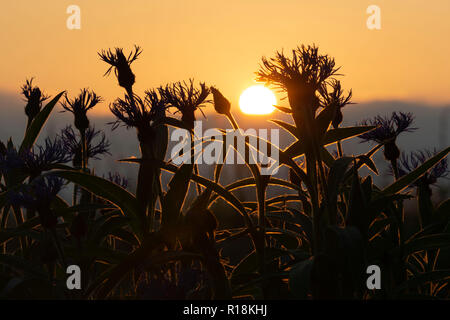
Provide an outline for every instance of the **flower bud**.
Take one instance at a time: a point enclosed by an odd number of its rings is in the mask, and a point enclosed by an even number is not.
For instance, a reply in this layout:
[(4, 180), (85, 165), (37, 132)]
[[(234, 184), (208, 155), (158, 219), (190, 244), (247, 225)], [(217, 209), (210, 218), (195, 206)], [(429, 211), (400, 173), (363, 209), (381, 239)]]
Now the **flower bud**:
[(187, 110), (183, 112), (182, 113), (182, 120), (185, 125), (190, 129), (194, 129), (195, 116), (193, 110)]
[(100, 58), (111, 66), (105, 74), (106, 75), (110, 74), (111, 68), (115, 68), (115, 73), (117, 77), (119, 85), (124, 88), (129, 92), (132, 92), (132, 87), (135, 82), (135, 76), (132, 71), (130, 66), (132, 62), (136, 60), (142, 51), (139, 46), (135, 46), (135, 49), (127, 58), (124, 54), (122, 48), (117, 48), (114, 50), (103, 51), (99, 54)]
[(129, 65), (125, 61), (125, 63), (119, 65), (117, 69), (117, 76), (119, 85), (127, 90), (130, 90), (135, 82), (135, 76), (132, 71)]
[(36, 88), (33, 88), (29, 97), (27, 104), (25, 108), (25, 113), (30, 120), (30, 121), (33, 120), (40, 111), (41, 107), (41, 92), (39, 88), (35, 87)]
[(84, 131), (88, 129), (90, 124), (87, 115), (87, 111), (95, 107), (98, 103), (102, 101), (102, 98), (93, 91), (89, 91), (89, 90), (85, 88), (81, 90), (80, 94), (71, 100), (65, 94), (65, 101), (61, 103), (64, 110), (70, 112), (74, 115), (74, 124), (76, 128), (80, 131)]
[(387, 161), (394, 161), (398, 159), (400, 156), (400, 151), (396, 145), (394, 140), (393, 142), (389, 142), (384, 145), (384, 155)]
[(75, 115), (74, 124), (77, 129), (81, 131), (83, 130), (87, 130), (89, 127), (90, 123), (88, 118), (85, 112), (78, 112), (80, 113), (75, 113)]
[(213, 87), (211, 87), (211, 91), (213, 95), (214, 101), (214, 107), (217, 113), (227, 115), (225, 114), (229, 114), (231, 106), (230, 102), (224, 97), (220, 91)]

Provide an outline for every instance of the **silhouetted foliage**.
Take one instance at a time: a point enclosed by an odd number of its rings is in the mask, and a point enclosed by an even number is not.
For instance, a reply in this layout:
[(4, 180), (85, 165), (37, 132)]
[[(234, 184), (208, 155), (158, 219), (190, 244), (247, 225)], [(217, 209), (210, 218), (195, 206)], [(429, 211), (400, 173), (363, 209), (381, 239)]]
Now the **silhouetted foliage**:
[[(290, 57), (278, 51), (273, 58), (263, 58), (256, 80), (278, 88), (288, 96), (289, 107), (277, 107), (292, 117), (293, 124), (278, 120), (274, 122), (295, 137), (295, 141), (281, 152), (279, 165), (289, 167), (289, 176), (284, 179), (263, 174), (261, 164), (252, 163), (245, 157), (250, 176), (226, 185), (219, 183), (224, 165), (213, 165), (214, 179), (201, 175), (195, 163), (187, 163), (177, 166), (168, 156), (169, 127), (186, 129), (192, 139), (191, 148), (202, 144), (192, 132), (197, 111), (213, 102), (216, 113), (226, 118), (234, 130), (241, 128), (233, 116), (231, 103), (217, 88), (192, 80), (174, 83), (147, 90), (143, 96), (133, 92), (136, 77), (130, 66), (141, 54), (141, 48), (136, 47), (127, 57), (121, 48), (99, 52), (100, 58), (109, 65), (106, 76), (114, 69), (119, 86), (125, 89), (124, 98), (118, 98), (109, 105), (115, 118), (113, 129), (120, 125), (135, 129), (140, 149), (140, 156), (119, 160), (139, 166), (136, 191), (132, 194), (128, 178), (112, 172), (98, 177), (88, 159), (100, 159), (109, 152), (110, 145), (103, 131), (90, 126), (88, 112), (102, 100), (95, 92), (84, 89), (73, 100), (64, 95), (62, 107), (73, 114), (75, 130), (70, 124), (55, 138), (47, 137), (41, 146), (34, 145), (38, 135), (64, 91), (43, 106), (47, 98), (29, 79), (21, 90), (28, 101), (24, 111), (29, 119), (23, 142), (16, 146), (12, 140), (0, 144), (0, 298), (39, 299), (221, 299), (242, 298), (265, 299), (358, 299), (449, 298), (450, 258), (449, 199), (439, 204), (432, 197), (432, 188), (438, 179), (448, 176), (447, 148), (441, 151), (419, 151), (409, 154), (401, 153), (396, 140), (400, 133), (412, 132), (413, 114), (396, 112), (389, 117), (378, 116), (353, 127), (342, 127), (342, 108), (351, 103), (352, 90), (345, 94), (339, 81), (334, 58), (320, 54), (316, 46), (301, 46), (293, 50)], [(383, 189), (374, 184), (371, 175), (362, 176), (361, 169), (365, 166), (378, 175), (378, 169), (371, 158), (382, 148), (393, 173), (393, 181)], [(357, 138), (377, 145), (363, 154), (345, 157), (341, 140)], [(81, 290), (69, 291), (66, 287), (66, 267), (71, 264), (79, 265), (83, 274)], [(382, 287), (378, 290), (367, 289), (366, 268), (376, 264), (382, 269)], [(405, 214), (404, 200), (415, 198), (420, 226), (409, 224), (413, 216)], [(234, 191), (246, 187), (256, 194), (256, 200), (243, 199)], [(69, 202), (61, 197), (60, 189), (73, 186), (73, 197)], [(268, 199), (268, 188), (273, 186), (286, 189)], [(172, 173), (168, 185), (162, 183), (162, 171)], [(191, 199), (188, 195), (192, 183), (197, 194)], [(337, 145), (337, 152), (329, 150), (329, 145)]]

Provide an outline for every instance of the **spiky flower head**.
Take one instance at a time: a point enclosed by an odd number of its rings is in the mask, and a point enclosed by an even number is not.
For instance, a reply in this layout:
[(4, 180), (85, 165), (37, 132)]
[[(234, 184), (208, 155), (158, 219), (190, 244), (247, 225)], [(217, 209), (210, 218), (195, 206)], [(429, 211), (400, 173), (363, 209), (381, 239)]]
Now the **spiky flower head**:
[(160, 95), (169, 106), (175, 107), (178, 111), (182, 113), (182, 120), (189, 129), (193, 129), (195, 120), (195, 112), (197, 109), (201, 111), (204, 116), (204, 114), (200, 108), (211, 101), (206, 99), (211, 92), (205, 83), (199, 83), (199, 87), (196, 87), (192, 78), (188, 82), (185, 81), (181, 82), (177, 82), (159, 88)]
[(381, 116), (379, 115), (372, 119), (364, 120), (360, 125), (371, 126), (375, 126), (377, 127), (373, 130), (358, 136), (364, 142), (374, 141), (380, 144), (384, 144), (384, 154), (386, 159), (390, 161), (398, 159), (400, 155), (400, 151), (395, 143), (397, 136), (403, 132), (412, 132), (418, 128), (411, 127), (414, 119), (413, 113), (393, 112), (391, 116)]
[(25, 165), (24, 159), (19, 152), (14, 146), (10, 138), (6, 146), (2, 144), (2, 148), (0, 155), (0, 179), (3, 175), (6, 185), (11, 185), (16, 184), (18, 177), (25, 175), (24, 169)]
[(72, 99), (67, 98), (69, 97), (65, 93), (65, 101), (61, 103), (64, 110), (70, 112), (74, 115), (74, 124), (77, 129), (81, 131), (85, 130), (89, 128), (89, 120), (87, 116), (87, 112), (94, 107), (100, 102), (102, 101), (102, 98), (93, 91), (89, 91), (89, 90), (85, 88), (81, 90), (79, 95)]
[(322, 98), (320, 102), (320, 106), (324, 108), (331, 107), (336, 107), (336, 111), (335, 116), (332, 121), (333, 128), (338, 128), (343, 119), (343, 115), (341, 109), (347, 105), (352, 104), (351, 100), (352, 96), (352, 90), (349, 91), (347, 95), (345, 95), (343, 90), (341, 86), (341, 82), (335, 79), (332, 79), (329, 84), (332, 90), (329, 92), (326, 85), (323, 85), (319, 91)]
[(19, 154), (19, 153), (16, 148), (11, 144), (13, 143), (9, 143), (5, 146), (2, 142), (2, 149), (0, 153), (0, 170), (2, 174), (6, 174), (9, 171), (14, 169), (23, 167), (24, 163), (23, 159)]
[(24, 160), (25, 166), (28, 173), (33, 176), (36, 176), (40, 174), (44, 171), (53, 170), (55, 165), (67, 163), (71, 159), (65, 148), (64, 141), (57, 137), (53, 139), (46, 138), (43, 145), (39, 145), (34, 147), (31, 151), (25, 152), (21, 155)]
[(210, 89), (213, 95), (214, 107), (217, 113), (225, 115), (230, 114), (231, 104), (223, 95), (219, 90), (212, 86), (211, 85)]
[[(398, 165), (399, 175), (403, 176), (413, 171), (429, 159), (438, 153), (437, 149), (432, 151), (428, 150), (419, 150), (408, 154), (403, 151), (400, 157)], [(448, 158), (444, 158), (437, 163), (434, 167), (426, 172), (420, 179), (416, 180), (414, 184), (416, 187), (422, 183), (428, 186), (436, 183), (439, 178), (445, 178), (449, 175), (448, 162)]]
[(161, 98), (155, 90), (148, 90), (144, 99), (140, 98), (138, 95), (134, 94), (132, 99), (127, 93), (124, 99), (117, 98), (111, 105), (109, 110), (116, 116), (117, 120), (111, 124), (113, 125), (113, 129), (116, 129), (121, 123), (129, 128), (134, 127), (141, 131), (147, 131), (151, 126), (157, 115), (165, 110), (166, 106), (166, 102)]
[(393, 112), (391, 116), (381, 116), (379, 115), (372, 119), (367, 119), (361, 122), (362, 125), (371, 126), (377, 126), (374, 130), (370, 131), (359, 136), (359, 138), (365, 141), (373, 141), (379, 143), (384, 143), (392, 140), (396, 138), (400, 133), (405, 132), (411, 132), (417, 129), (411, 127), (414, 119), (413, 113)]
[(120, 174), (116, 172), (108, 172), (108, 176), (107, 179), (112, 182), (120, 186), (125, 189), (128, 187), (128, 179)]
[[(95, 127), (89, 127), (86, 131), (85, 138), (86, 136), (86, 147), (87, 157), (93, 159), (99, 160), (101, 155), (110, 154), (109, 151), (110, 144), (105, 135), (103, 131), (99, 130), (95, 130)], [(68, 156), (71, 158), (73, 163), (75, 167), (80, 167), (82, 162), (82, 147), (81, 138), (77, 132), (69, 125), (61, 131), (61, 138), (64, 143), (64, 147)]]
[(318, 89), (328, 78), (336, 74), (339, 69), (335, 65), (335, 61), (327, 55), (320, 55), (316, 46), (305, 46), (303, 45), (292, 50), (292, 57), (287, 57), (282, 50), (275, 53), (275, 57), (269, 59), (265, 57), (262, 58), (262, 64), (259, 71), (256, 74), (256, 80), (262, 82), (273, 85), (287, 91), (289, 95), (294, 93), (293, 91), (303, 90), (313, 92)]
[(98, 54), (102, 60), (110, 65), (109, 69), (106, 71), (105, 76), (110, 74), (110, 73), (113, 68), (116, 76), (118, 80), (119, 85), (124, 88), (130, 93), (132, 92), (132, 87), (135, 82), (135, 76), (132, 71), (130, 66), (132, 62), (136, 60), (142, 52), (141, 48), (135, 44), (135, 50), (130, 52), (127, 58), (124, 53), (122, 48), (116, 48), (113, 50), (102, 50), (102, 52)]
[(35, 118), (40, 111), (42, 106), (42, 103), (50, 97), (42, 93), (38, 86), (33, 86), (32, 81), (33, 83), (33, 78), (30, 79), (27, 79), (25, 84), (21, 88), (22, 94), (26, 99), (27, 103), (25, 107), (25, 113), (27, 116), (29, 121), (27, 122), (30, 123)]
[(269, 59), (264, 57), (262, 59), (262, 63), (259, 70), (256, 74), (256, 80), (280, 89), (286, 93), (296, 126), (303, 132), (302, 135), (310, 135), (312, 130), (308, 127), (313, 120), (320, 103), (317, 92), (325, 83), (329, 78), (336, 74), (339, 68), (336, 68), (334, 59), (326, 55), (319, 54), (317, 46), (305, 46), (303, 45), (292, 50), (292, 56), (288, 57), (283, 51), (275, 53), (275, 57)]
[(0, 153), (0, 170), (3, 175), (8, 176), (18, 175), (19, 170), (21, 174), (29, 175), (33, 177), (40, 175), (42, 172), (54, 169), (55, 165), (67, 163), (70, 159), (70, 157), (65, 150), (63, 141), (57, 137), (56, 139), (46, 138), (43, 145), (37, 145), (30, 150), (26, 150), (21, 152), (16, 149), (12, 144), (8, 144), (7, 148), (4, 153)]

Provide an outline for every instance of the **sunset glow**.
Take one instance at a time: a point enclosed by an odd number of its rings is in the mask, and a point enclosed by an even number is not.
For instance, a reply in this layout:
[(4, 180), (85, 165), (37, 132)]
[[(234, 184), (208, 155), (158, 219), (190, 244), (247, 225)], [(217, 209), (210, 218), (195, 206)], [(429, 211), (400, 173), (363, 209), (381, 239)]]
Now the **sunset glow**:
[[(105, 67), (99, 60), (96, 52), (105, 48), (122, 47), (128, 52), (136, 43), (144, 49), (141, 58), (135, 65), (137, 93), (180, 79), (195, 78), (220, 87), (233, 104), (237, 104), (243, 88), (251, 85), (261, 57), (271, 55), (274, 48), (286, 49), (293, 48), (300, 43), (315, 43), (324, 52), (331, 54), (342, 68), (339, 72), (346, 75), (345, 86), (353, 89), (355, 101), (359, 103), (375, 100), (417, 100), (438, 103), (449, 101), (448, 80), (450, 44), (441, 37), (450, 32), (450, 25), (447, 18), (450, 12), (450, 0), (435, 0), (432, 5), (423, 1), (408, 1), (408, 5), (397, 1), (382, 1), (382, 30), (369, 30), (366, 26), (368, 4), (357, 0), (349, 0), (345, 6), (333, 1), (317, 2), (284, 0), (280, 1), (243, 1), (233, 0), (225, 2), (200, 0), (187, 1), (137, 1), (132, 4), (123, 0), (111, 1), (101, 0), (75, 2), (81, 7), (81, 30), (70, 30), (66, 28), (67, 8), (72, 2), (48, 0), (35, 1), (3, 1), (0, 19), (4, 32), (0, 33), (2, 48), (0, 63), (2, 73), (9, 76), (0, 78), (0, 91), (15, 94), (26, 78), (35, 77), (35, 82), (52, 95), (66, 89), (70, 94), (78, 92), (80, 88), (88, 86), (105, 99), (92, 113), (109, 114), (108, 104), (123, 92), (104, 77)], [(416, 82), (417, 77), (430, 81)]]

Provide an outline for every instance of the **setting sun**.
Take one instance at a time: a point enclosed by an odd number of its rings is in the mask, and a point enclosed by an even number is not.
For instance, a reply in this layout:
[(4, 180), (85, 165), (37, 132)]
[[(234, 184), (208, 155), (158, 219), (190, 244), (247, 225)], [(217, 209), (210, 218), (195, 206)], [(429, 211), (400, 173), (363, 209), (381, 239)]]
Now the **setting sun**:
[(241, 109), (243, 113), (250, 114), (261, 115), (265, 114), (269, 114), (274, 111), (276, 102), (276, 98), (274, 94), (271, 90), (266, 87), (262, 85), (256, 85), (248, 88), (244, 91), (240, 97), (239, 103)]

